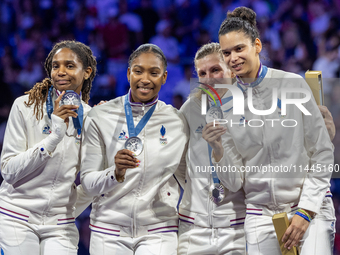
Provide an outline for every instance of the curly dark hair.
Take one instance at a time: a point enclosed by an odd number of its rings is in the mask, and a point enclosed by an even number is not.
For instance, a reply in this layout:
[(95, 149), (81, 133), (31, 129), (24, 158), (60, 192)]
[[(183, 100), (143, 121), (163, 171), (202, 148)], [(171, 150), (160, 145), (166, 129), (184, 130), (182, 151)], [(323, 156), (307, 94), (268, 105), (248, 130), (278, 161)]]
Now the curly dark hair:
[(90, 97), (90, 92), (95, 75), (96, 75), (97, 69), (96, 67), (97, 63), (96, 59), (91, 50), (88, 46), (80, 42), (74, 41), (65, 40), (55, 44), (53, 48), (47, 57), (45, 61), (44, 66), (46, 72), (49, 78), (46, 78), (42, 81), (35, 84), (32, 89), (26, 92), (29, 96), (28, 102), (25, 102), (26, 106), (30, 106), (34, 104), (34, 113), (37, 119), (38, 120), (43, 118), (43, 106), (47, 99), (48, 91), (52, 84), (51, 79), (52, 61), (55, 54), (58, 50), (63, 48), (67, 48), (73, 51), (81, 61), (83, 65), (83, 69), (90, 67), (92, 68), (92, 72), (89, 78), (84, 81), (81, 91), (82, 93), (82, 100), (88, 104)]

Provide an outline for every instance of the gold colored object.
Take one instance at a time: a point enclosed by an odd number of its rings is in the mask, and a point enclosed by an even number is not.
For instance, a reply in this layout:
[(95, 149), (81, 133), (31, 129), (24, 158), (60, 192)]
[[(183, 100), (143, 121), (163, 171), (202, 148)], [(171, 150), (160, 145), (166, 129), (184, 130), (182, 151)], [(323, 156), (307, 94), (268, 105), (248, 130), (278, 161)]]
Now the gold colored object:
[(316, 101), (317, 105), (324, 105), (324, 98), (322, 80), (322, 72), (320, 71), (307, 71), (305, 74), (305, 78), (312, 91), (314, 97)]
[(289, 226), (289, 222), (286, 211), (285, 213), (284, 211), (283, 213), (275, 214), (272, 218), (273, 223), (276, 233), (282, 255), (299, 255), (298, 250), (296, 247), (292, 247), (289, 251), (288, 249), (284, 247), (284, 243), (282, 242), (282, 238), (285, 232)]

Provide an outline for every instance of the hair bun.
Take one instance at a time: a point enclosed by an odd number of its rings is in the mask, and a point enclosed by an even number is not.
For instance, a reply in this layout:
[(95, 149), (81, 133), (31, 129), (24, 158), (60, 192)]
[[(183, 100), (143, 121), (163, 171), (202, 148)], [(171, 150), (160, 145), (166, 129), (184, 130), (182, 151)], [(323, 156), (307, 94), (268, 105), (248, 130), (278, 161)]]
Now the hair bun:
[(241, 18), (241, 19), (246, 21), (250, 23), (252, 26), (256, 27), (256, 14), (252, 9), (245, 7), (237, 7), (231, 12), (229, 11), (227, 15), (227, 18), (233, 18), (233, 17), (237, 18)]

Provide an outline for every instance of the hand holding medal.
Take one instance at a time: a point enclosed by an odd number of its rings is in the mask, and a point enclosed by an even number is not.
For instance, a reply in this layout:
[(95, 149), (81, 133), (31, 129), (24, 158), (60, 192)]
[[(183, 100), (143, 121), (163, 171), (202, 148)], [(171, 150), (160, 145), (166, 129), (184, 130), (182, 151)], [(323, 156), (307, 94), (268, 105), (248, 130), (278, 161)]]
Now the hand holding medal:
[(71, 90), (66, 90), (63, 95), (60, 101), (60, 106), (65, 105), (74, 105), (80, 107), (81, 103), (81, 100), (79, 95), (75, 92)]
[(79, 107), (79, 105), (62, 105), (61, 101), (66, 92), (64, 90), (55, 101), (54, 104), (54, 109), (53, 114), (63, 119), (67, 126), (68, 126), (69, 121), (69, 117), (77, 118), (78, 114), (76, 111)]
[(221, 136), (227, 131), (227, 128), (221, 125), (216, 124), (215, 127), (213, 122), (206, 124), (202, 132), (202, 138), (205, 139), (212, 148), (214, 151), (215, 160), (218, 162), (223, 155), (223, 151), (222, 140)]
[(143, 150), (143, 144), (141, 139), (137, 137), (131, 137), (127, 139), (124, 146), (125, 146), (125, 149), (129, 150), (135, 154), (136, 156), (140, 155)]
[(201, 87), (197, 87), (200, 89), (210, 96), (213, 101), (214, 101), (214, 105), (210, 107), (206, 114), (206, 122), (209, 123), (213, 122), (216, 119), (222, 119), (223, 117), (223, 113), (221, 108), (222, 102), (220, 97), (216, 90), (211, 86), (205, 83), (199, 82), (198, 83), (207, 87), (213, 92), (214, 92), (219, 101), (220, 105), (221, 106), (217, 106), (217, 103), (214, 97), (208, 90)]
[(134, 153), (131, 151), (127, 149), (121, 149), (123, 150), (119, 150), (115, 156), (115, 160), (116, 170), (115, 168), (116, 180), (119, 182), (123, 182), (126, 170), (126, 169), (130, 168), (134, 168), (139, 166), (140, 161), (134, 157)]
[[(202, 132), (202, 138), (208, 142), (208, 150), (210, 161), (211, 166), (212, 164), (211, 158), (212, 150), (214, 150), (213, 153), (216, 162), (220, 161), (223, 155), (224, 151), (222, 144), (221, 136), (226, 132), (227, 128), (219, 125), (214, 126), (213, 122), (206, 124)], [(213, 178), (214, 183), (209, 189), (209, 197), (215, 204), (219, 204), (223, 201), (226, 192), (223, 185), (221, 184), (215, 171), (212, 171), (211, 174)]]

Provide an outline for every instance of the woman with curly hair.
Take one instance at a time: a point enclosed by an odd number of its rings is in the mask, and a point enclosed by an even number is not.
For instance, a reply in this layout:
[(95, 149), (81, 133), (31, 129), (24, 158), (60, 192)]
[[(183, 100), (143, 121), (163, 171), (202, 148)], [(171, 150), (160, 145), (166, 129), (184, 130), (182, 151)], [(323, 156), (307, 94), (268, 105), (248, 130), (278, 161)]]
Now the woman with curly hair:
[[(88, 46), (76, 41), (62, 41), (54, 46), (44, 64), (48, 77), (41, 82), (36, 83), (33, 88), (24, 95), (16, 99), (12, 107), (7, 126), (1, 158), (1, 173), (4, 179), (0, 189), (0, 247), (6, 255), (31, 254), (77, 254), (78, 232), (75, 223), (75, 205), (77, 198), (77, 188), (74, 182), (79, 170), (79, 162), (80, 142), (83, 117), (87, 115), (91, 107), (87, 105), (92, 84), (96, 71), (96, 60)], [(78, 105), (60, 104), (65, 93), (71, 93), (82, 102)]]

